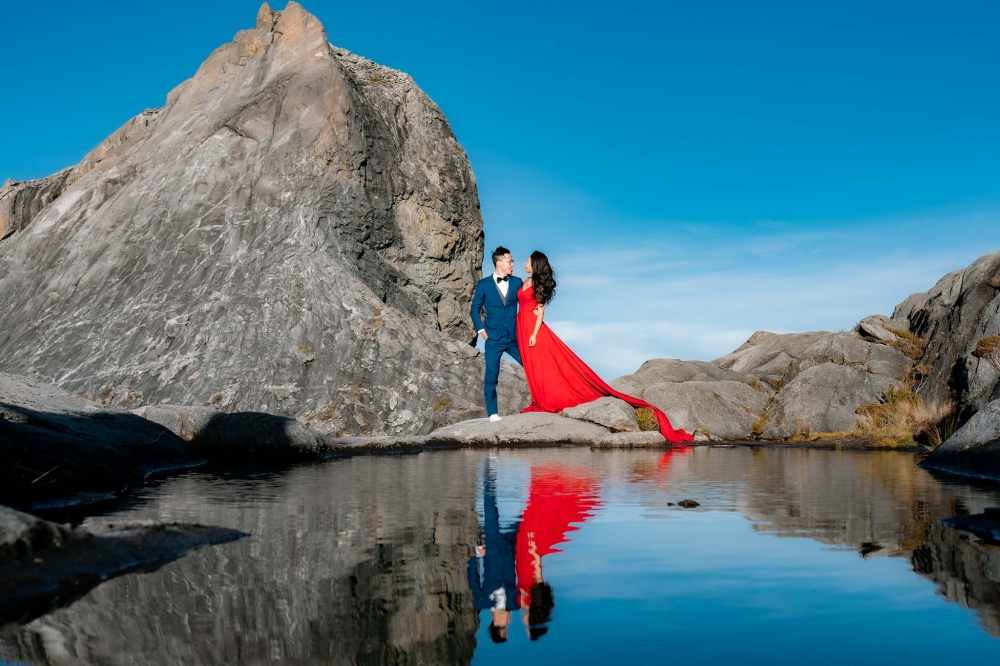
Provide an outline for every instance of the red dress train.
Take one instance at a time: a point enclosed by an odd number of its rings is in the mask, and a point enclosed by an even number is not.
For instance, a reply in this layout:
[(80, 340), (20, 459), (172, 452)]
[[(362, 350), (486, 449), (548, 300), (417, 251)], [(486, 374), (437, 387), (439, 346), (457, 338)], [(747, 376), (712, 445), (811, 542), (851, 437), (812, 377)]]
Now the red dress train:
[(528, 608), (531, 588), (543, 580), (542, 567), (542, 556), (562, 551), (555, 546), (569, 541), (568, 533), (579, 529), (576, 525), (589, 519), (600, 505), (600, 483), (582, 470), (576, 470), (558, 465), (532, 468), (527, 503), (518, 528), (515, 547), (515, 565), (521, 608)]
[(670, 443), (693, 442), (692, 435), (682, 430), (674, 430), (664, 412), (647, 402), (614, 390), (607, 384), (577, 356), (543, 323), (538, 333), (535, 347), (530, 347), (528, 341), (534, 329), (537, 318), (533, 311), (537, 308), (533, 284), (518, 291), (519, 310), (517, 317), (517, 331), (518, 345), (532, 399), (531, 404), (522, 412), (544, 412), (557, 413), (565, 409), (608, 396), (619, 398), (633, 407), (652, 409), (657, 417), (660, 431)]

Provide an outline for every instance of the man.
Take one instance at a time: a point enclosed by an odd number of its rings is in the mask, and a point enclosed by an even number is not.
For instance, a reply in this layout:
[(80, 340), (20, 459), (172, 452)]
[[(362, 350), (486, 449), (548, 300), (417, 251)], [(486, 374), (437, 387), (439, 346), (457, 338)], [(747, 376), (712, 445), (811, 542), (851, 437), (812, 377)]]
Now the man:
[[(492, 458), (485, 462), (483, 490), (484, 523), (481, 537), (482, 543), (475, 548), (475, 556), (468, 562), (468, 577), (473, 596), (474, 608), (478, 611), (488, 608), (491, 612), (490, 636), (494, 643), (506, 642), (508, 627), (511, 622), (511, 612), (518, 609), (518, 594), (514, 556), (518, 525), (514, 524), (505, 532), (501, 530), (496, 492), (496, 460)], [(482, 565), (482, 575), (480, 575), (480, 560)]]
[[(498, 413), (496, 388), (498, 383), (501, 357), (505, 351), (521, 365), (521, 359), (517, 344), (516, 323), (518, 307), (517, 294), (523, 282), (513, 275), (514, 269), (513, 259), (509, 250), (501, 245), (491, 254), (495, 272), (477, 283), (471, 309), (471, 316), (477, 332), (485, 341), (485, 355), (486, 365), (484, 381), (484, 394), (486, 410), (491, 422), (502, 420)], [(481, 317), (481, 310), (485, 310), (485, 322)]]

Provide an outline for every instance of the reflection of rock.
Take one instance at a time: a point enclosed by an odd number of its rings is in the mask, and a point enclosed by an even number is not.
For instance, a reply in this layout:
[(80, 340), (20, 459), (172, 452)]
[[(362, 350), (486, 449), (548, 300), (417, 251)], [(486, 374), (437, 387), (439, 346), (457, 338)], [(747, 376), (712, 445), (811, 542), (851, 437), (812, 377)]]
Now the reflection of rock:
[(954, 473), (1000, 479), (1000, 400), (995, 400), (989, 403), (934, 451), (920, 464), (924, 467)]
[(159, 425), (132, 414), (103, 406), (29, 377), (0, 374), (0, 502), (21, 508), (41, 507), (50, 504), (85, 504), (110, 498), (142, 483), (151, 474), (197, 466), (205, 463), (192, 446)]
[(229, 542), (246, 536), (235, 530), (197, 525), (123, 522), (92, 525), (86, 530), (69, 528), (0, 506), (0, 628), (10, 622), (26, 622), (57, 607), (67, 605), (107, 579), (133, 571), (151, 571), (193, 550), (209, 545)]
[(944, 485), (914, 465), (914, 455), (894, 452), (847, 452), (812, 450), (780, 450), (756, 451), (738, 448), (729, 450), (696, 449), (690, 459), (691, 472), (698, 480), (736, 489), (736, 508), (754, 522), (755, 529), (784, 537), (807, 537), (828, 544), (849, 548), (864, 556), (908, 557), (917, 573), (935, 582), (945, 597), (975, 611), (982, 617), (984, 626), (992, 635), (1000, 637), (1000, 559), (995, 546), (986, 545), (955, 529), (943, 525), (938, 521), (960, 512), (983, 512), (999, 502), (995, 491), (981, 490), (968, 486)]
[(98, 663), (191, 664), (273, 663), (468, 664), (472, 658), (478, 621), (465, 573), (480, 528), (475, 506), (475, 459), (459, 453), (416, 457), (353, 458), (330, 466), (297, 467), (261, 485), (245, 485), (236, 500), (219, 501), (219, 492), (230, 493), (194, 476), (170, 480), (159, 498), (120, 517), (125, 518), (159, 516), (231, 525), (252, 533), (250, 538), (192, 555), (150, 575), (125, 577), (106, 583), (70, 607), (50, 614), (0, 639), (5, 658), (36, 664)]
[(972, 533), (987, 543), (994, 545), (1000, 545), (1000, 508), (992, 507), (980, 514), (971, 515), (967, 514), (952, 517), (941, 522), (947, 526)]
[[(0, 369), (21, 374), (33, 372), (63, 388), (130, 409), (164, 403), (219, 407), (224, 411), (260, 411), (322, 421), (331, 434), (421, 434), (440, 425), (482, 415), (483, 356), (468, 344), (474, 337), (467, 311), (483, 259), (482, 221), (475, 179), (465, 154), (439, 108), (407, 76), (330, 45), (320, 21), (292, 1), (282, 13), (263, 6), (256, 24), (213, 52), (193, 76), (168, 94), (164, 108), (138, 115), (70, 170), (67, 187), (50, 202), (39, 190), (14, 224), (22, 228), (0, 243)], [(528, 404), (523, 372), (504, 372), (500, 410), (509, 414)]]
[(958, 530), (935, 522), (929, 526), (924, 542), (912, 551), (910, 558), (916, 572), (935, 582), (940, 593), (947, 599), (977, 612), (985, 629), (993, 636), (1000, 638), (1000, 560), (997, 556), (996, 546), (986, 546)]

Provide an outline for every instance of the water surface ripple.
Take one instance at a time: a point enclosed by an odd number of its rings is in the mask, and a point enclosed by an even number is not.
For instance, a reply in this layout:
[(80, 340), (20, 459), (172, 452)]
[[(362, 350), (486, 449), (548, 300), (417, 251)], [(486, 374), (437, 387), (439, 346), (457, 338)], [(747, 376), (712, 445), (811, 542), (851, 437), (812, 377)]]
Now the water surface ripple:
[[(941, 519), (1000, 505), (1000, 488), (939, 479), (918, 468), (913, 454), (889, 452), (695, 448), (670, 452), (561, 449), (458, 451), (345, 459), (269, 473), (218, 474), (193, 472), (152, 484), (109, 514), (117, 518), (199, 522), (251, 532), (250, 538), (196, 552), (153, 573), (129, 575), (107, 582), (71, 605), (0, 635), (0, 658), (7, 663), (48, 664), (459, 664), (663, 662), (682, 663), (844, 663), (855, 660), (915, 664), (1000, 655), (1000, 547), (940, 524)], [(700, 503), (695, 509), (677, 506), (685, 498)]]

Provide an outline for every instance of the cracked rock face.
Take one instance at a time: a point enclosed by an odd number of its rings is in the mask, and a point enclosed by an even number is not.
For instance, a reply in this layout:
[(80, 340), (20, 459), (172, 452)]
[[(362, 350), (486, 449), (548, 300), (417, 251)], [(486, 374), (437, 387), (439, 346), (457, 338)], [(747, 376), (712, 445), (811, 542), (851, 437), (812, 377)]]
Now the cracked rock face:
[(896, 307), (893, 318), (908, 320), (912, 331), (927, 341), (926, 350), (920, 362), (934, 368), (919, 392), (931, 402), (942, 402), (953, 396), (958, 403), (961, 421), (965, 421), (991, 401), (1000, 398), (1000, 366), (995, 359), (979, 357), (975, 352), (978, 341), (1000, 333), (1000, 252), (982, 256), (965, 269), (953, 272), (941, 278), (930, 290), (912, 295)]
[[(256, 410), (296, 417), (332, 434), (419, 434), (443, 424), (482, 415), (482, 356), (467, 344), (474, 337), (467, 310), (483, 258), (482, 223), (475, 180), (466, 157), (441, 112), (408, 76), (331, 46), (320, 22), (294, 2), (278, 13), (263, 5), (256, 25), (214, 51), (193, 76), (169, 93), (165, 107), (138, 115), (72, 169), (28, 188), (7, 184), (1, 202), (19, 193), (17, 215), (2, 212), (16, 229), (0, 244), (0, 370), (39, 377), (107, 404), (131, 409), (152, 404), (206, 405), (229, 411)], [(509, 414), (528, 402), (523, 376), (508, 366), (501, 377), (501, 411)]]

